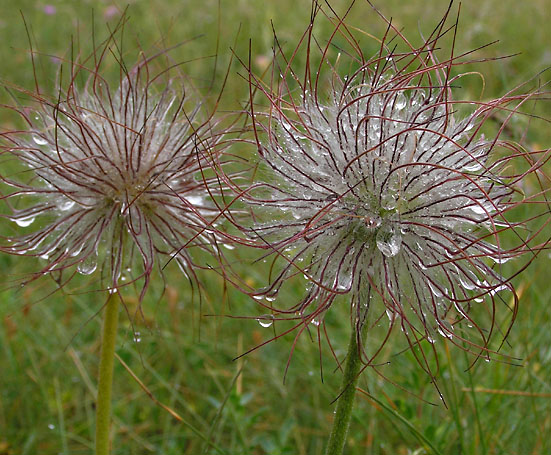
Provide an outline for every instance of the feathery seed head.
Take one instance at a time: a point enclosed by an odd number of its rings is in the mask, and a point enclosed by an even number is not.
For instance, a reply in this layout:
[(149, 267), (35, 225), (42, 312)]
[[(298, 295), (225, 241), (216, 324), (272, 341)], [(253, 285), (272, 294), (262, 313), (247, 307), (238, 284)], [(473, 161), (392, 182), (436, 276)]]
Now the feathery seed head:
[[(358, 332), (365, 323), (378, 321), (386, 313), (392, 326), (400, 326), (411, 346), (425, 339), (434, 341), (438, 333), (461, 345), (476, 330), (478, 338), (469, 347), (486, 355), (493, 327), (486, 331), (468, 316), (471, 306), (486, 302), (492, 325), (500, 290), (515, 291), (500, 265), (523, 254), (531, 261), (543, 245), (536, 245), (529, 226), (508, 219), (510, 210), (545, 196), (545, 190), (521, 197), (517, 188), (521, 180), (538, 171), (548, 155), (544, 152), (527, 152), (522, 146), (500, 139), (509, 119), (530, 96), (510, 93), (496, 100), (483, 102), (453, 100), (453, 87), (461, 76), (450, 76), (462, 62), (453, 55), (440, 64), (435, 55), (445, 33), (444, 20), (420, 48), (414, 48), (390, 23), (377, 55), (366, 60), (355, 37), (340, 17), (333, 19), (335, 30), (329, 43), (323, 48), (320, 67), (307, 66), (304, 79), (296, 75), (292, 64), (298, 50), (280, 68), (274, 58), (272, 85), (268, 87), (251, 73), (251, 86), (269, 101), (268, 113), (253, 112), (252, 119), (262, 163), (271, 175), (250, 194), (249, 202), (265, 221), (256, 223), (250, 232), (283, 262), (280, 272), (262, 294), (273, 299), (286, 279), (300, 272), (309, 280), (308, 293), (299, 304), (286, 309), (272, 307), (275, 317), (296, 319), (300, 333), (313, 321), (319, 322), (338, 296), (345, 294), (351, 302), (351, 321)], [(334, 37), (344, 38), (353, 48), (339, 53), (337, 63), (328, 61)], [(481, 132), (490, 118), (494, 120), (501, 115), (506, 117), (492, 137), (486, 139)], [(311, 26), (303, 38), (310, 63), (317, 45)], [(388, 43), (402, 38), (410, 51), (395, 52)], [(350, 57), (352, 70), (345, 76), (340, 75), (344, 55)], [(455, 329), (460, 321), (466, 321), (470, 329)], [(524, 162), (529, 170), (519, 171), (518, 162)], [(523, 222), (537, 221), (541, 214)], [(518, 243), (508, 247), (512, 238)]]
[[(80, 62), (72, 63), (69, 86), (60, 92), (56, 101), (37, 92), (29, 93), (20, 89), (21, 94), (30, 96), (32, 104), (14, 108), (23, 118), (27, 128), (2, 133), (5, 140), (4, 154), (23, 164), (25, 170), (10, 177), (2, 172), (2, 181), (14, 190), (2, 196), (12, 211), (8, 217), (28, 232), (19, 237), (8, 239), (4, 250), (12, 254), (42, 257), (48, 263), (36, 276), (75, 266), (80, 274), (91, 274), (99, 267), (108, 275), (109, 287), (119, 287), (123, 280), (144, 278), (144, 292), (158, 254), (173, 258), (189, 276), (195, 277), (188, 245), (215, 251), (216, 239), (220, 237), (213, 225), (219, 211), (211, 200), (220, 190), (215, 168), (219, 164), (221, 135), (213, 132), (213, 121), (202, 113), (201, 101), (180, 74), (174, 69), (154, 71), (153, 64), (167, 53), (161, 52), (150, 58), (144, 57), (128, 70), (122, 63), (119, 85), (114, 89), (100, 73), (100, 68), (111, 44), (112, 36), (101, 50), (97, 66), (89, 70)], [(86, 80), (84, 87), (77, 87), (77, 80)]]

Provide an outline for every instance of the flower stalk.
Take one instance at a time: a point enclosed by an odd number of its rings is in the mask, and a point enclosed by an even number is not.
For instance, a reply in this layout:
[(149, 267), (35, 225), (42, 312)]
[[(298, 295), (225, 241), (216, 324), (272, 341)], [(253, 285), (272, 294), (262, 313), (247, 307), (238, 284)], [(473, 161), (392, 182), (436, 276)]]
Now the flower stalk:
[(113, 292), (109, 297), (106, 304), (103, 324), (102, 335), (97, 398), (96, 407), (96, 444), (95, 455), (109, 455), (110, 449), (111, 402), (116, 338), (119, 315), (120, 297), (118, 292)]
[[(218, 175), (226, 164), (224, 137), (226, 130), (204, 106), (204, 100), (176, 65), (167, 68), (163, 62), (170, 49), (147, 56), (142, 53), (134, 65), (126, 65), (122, 55), (115, 55), (114, 50), (122, 47), (123, 19), (89, 58), (71, 61), (69, 81), (60, 76), (67, 71), (59, 69), (59, 92), (52, 97), (38, 91), (32, 92), (16, 86), (10, 88), (30, 101), (26, 104), (12, 107), (26, 127), (0, 132), (0, 157), (11, 164), (0, 169), (1, 201), (7, 207), (0, 212), (0, 220), (8, 219), (24, 230), (11, 238), (0, 237), (0, 251), (14, 255), (41, 258), (41, 266), (23, 284), (50, 274), (61, 287), (70, 281), (62, 274), (98, 275), (103, 288), (112, 291), (105, 306), (96, 412), (96, 455), (109, 455), (110, 449), (111, 401), (115, 344), (120, 305), (119, 290), (126, 286), (141, 286), (139, 301), (143, 301), (153, 275), (163, 270), (157, 266), (160, 257), (177, 265), (190, 282), (199, 287), (197, 270), (206, 268), (202, 263), (203, 252), (218, 259), (220, 245), (231, 241), (215, 225), (223, 210), (218, 200), (224, 193), (224, 185)], [(121, 66), (119, 81), (108, 79), (102, 68), (114, 63)]]
[(362, 366), (360, 350), (361, 343), (358, 343), (358, 336), (362, 337), (365, 330), (358, 331), (354, 329), (351, 334), (348, 349), (341, 389), (341, 394), (338, 398), (334, 421), (327, 447), (326, 455), (342, 455), (343, 453), (352, 413), (355, 398), (356, 386)]

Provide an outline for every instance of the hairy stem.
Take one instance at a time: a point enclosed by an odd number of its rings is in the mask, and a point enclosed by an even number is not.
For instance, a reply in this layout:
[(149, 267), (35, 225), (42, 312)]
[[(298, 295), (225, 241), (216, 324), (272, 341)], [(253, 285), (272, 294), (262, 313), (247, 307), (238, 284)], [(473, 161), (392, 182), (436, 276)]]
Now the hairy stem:
[(109, 455), (110, 449), (111, 402), (114, 362), (115, 346), (117, 331), (120, 298), (118, 292), (114, 292), (110, 296), (107, 302), (105, 310), (103, 325), (98, 387), (96, 410), (96, 444), (95, 455)]
[(351, 418), (358, 378), (362, 364), (360, 357), (360, 353), (358, 343), (358, 337), (363, 336), (353, 329), (349, 344), (344, 374), (341, 387), (341, 394), (338, 399), (333, 426), (327, 447), (326, 455), (343, 455), (344, 448)]

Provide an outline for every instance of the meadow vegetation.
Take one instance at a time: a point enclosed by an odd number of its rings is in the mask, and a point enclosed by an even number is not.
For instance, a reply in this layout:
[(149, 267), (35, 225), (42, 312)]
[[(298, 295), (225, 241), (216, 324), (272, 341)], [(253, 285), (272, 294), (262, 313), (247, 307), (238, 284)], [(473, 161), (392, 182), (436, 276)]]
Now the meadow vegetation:
[[(144, 454), (189, 455), (221, 453), (205, 442), (210, 439), (228, 455), (321, 455), (331, 427), (333, 401), (338, 394), (341, 376), (327, 344), (318, 345), (316, 332), (299, 338), (285, 375), (294, 336), (281, 338), (234, 360), (281, 330), (285, 324), (263, 327), (254, 318), (264, 313), (256, 301), (232, 289), (215, 273), (200, 273), (204, 289), (202, 302), (174, 264), (167, 264), (161, 280), (155, 280), (139, 309), (139, 286), (123, 290), (127, 308), (119, 329), (113, 403), (116, 455)], [(392, 336), (384, 349), (385, 365), (364, 371), (350, 429), (348, 455), (452, 455), (551, 454), (551, 323), (548, 251), (544, 253), (514, 281), (521, 303), (513, 329), (495, 360), (477, 362), (442, 338), (434, 343), (440, 360), (437, 381), (442, 397), (408, 352)], [(0, 455), (91, 454), (93, 449), (94, 399), (99, 348), (100, 310), (104, 300), (95, 277), (77, 277), (59, 291), (54, 281), (44, 277), (22, 288), (15, 283), (39, 267), (37, 260), (0, 255)], [(242, 110), (249, 98), (246, 71), (238, 59), (248, 60), (250, 38), (253, 70), (260, 75), (270, 62), (274, 28), (283, 49), (292, 50), (310, 20), (310, 1), (194, 0), (135, 0), (127, 8), (123, 53), (133, 63), (141, 50), (149, 52), (186, 42), (169, 53), (173, 62), (180, 62), (198, 90), (214, 103), (228, 74), (218, 111)], [(60, 60), (92, 53), (92, 34), (99, 43), (126, 9), (105, 0), (70, 1), (45, 2), (4, 0), (0, 22), (0, 61), (1, 103), (14, 103), (13, 84), (32, 89), (37, 78), (43, 91), (53, 93)], [(550, 14), (548, 1), (467, 0), (462, 3), (455, 52), (463, 52), (500, 40), (473, 55), (481, 60), (519, 54), (507, 58), (472, 64), (458, 91), (465, 99), (490, 99), (529, 80), (527, 90), (549, 82), (551, 72), (535, 77), (551, 63), (551, 32), (546, 21)], [(447, 7), (439, 0), (411, 1), (387, 0), (374, 3), (416, 43), (434, 27)], [(348, 302), (338, 300), (325, 319), (337, 357), (345, 354), (350, 331)], [(270, 262), (252, 262), (259, 254), (232, 249), (231, 264), (252, 287), (266, 284)], [(546, 122), (520, 117), (510, 134), (534, 148), (551, 147), (551, 130)], [(348, 22), (371, 35), (381, 36), (386, 26), (366, 2), (358, 0)], [(296, 279), (278, 298), (283, 302), (300, 300), (306, 283)], [(551, 119), (551, 104), (543, 100), (529, 107), (541, 117)], [(12, 129), (18, 120), (5, 109), (0, 113), (0, 130)], [(18, 226), (2, 219), (1, 235), (11, 235)], [(376, 41), (365, 36), (366, 55), (377, 52)], [(331, 3), (342, 14), (348, 6), (348, 0)], [(35, 74), (31, 63), (29, 37), (34, 51)], [(501, 323), (506, 327), (510, 313), (503, 310)], [(118, 67), (108, 68), (117, 79)], [(323, 41), (323, 25), (316, 31)]]

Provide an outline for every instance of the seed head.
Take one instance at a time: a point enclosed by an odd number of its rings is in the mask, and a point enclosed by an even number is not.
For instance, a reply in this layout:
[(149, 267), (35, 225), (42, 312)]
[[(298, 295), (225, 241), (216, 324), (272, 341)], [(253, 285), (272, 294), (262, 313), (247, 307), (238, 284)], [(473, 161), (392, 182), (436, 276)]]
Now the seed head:
[[(57, 99), (51, 99), (38, 92), (30, 93), (21, 89), (19, 95), (31, 97), (28, 105), (14, 107), (26, 123), (24, 128), (4, 133), (4, 158), (11, 157), (20, 170), (12, 175), (2, 172), (1, 180), (14, 190), (2, 196), (11, 211), (5, 216), (28, 232), (7, 240), (3, 249), (11, 254), (37, 256), (47, 262), (37, 276), (74, 267), (80, 274), (89, 275), (99, 268), (107, 275), (108, 286), (116, 288), (124, 281), (144, 278), (144, 292), (154, 267), (156, 255), (174, 259), (189, 276), (195, 277), (192, 258), (187, 247), (194, 246), (214, 251), (218, 234), (213, 224), (219, 212), (211, 198), (218, 194), (219, 183), (214, 168), (219, 162), (220, 152), (217, 148), (221, 135), (214, 133), (211, 118), (203, 114), (202, 101), (179, 71), (153, 68), (166, 52), (143, 58), (127, 70), (122, 62), (119, 84), (114, 87), (100, 74), (105, 57), (116, 48), (113, 38), (95, 54), (96, 67), (88, 69), (80, 62), (72, 63), (69, 83), (59, 93)], [(76, 83), (85, 80), (82, 88)]]
[[(511, 118), (531, 95), (509, 94), (495, 100), (480, 103), (453, 99), (453, 91), (462, 76), (452, 76), (466, 56), (437, 61), (436, 50), (454, 29), (443, 30), (445, 21), (416, 49), (390, 23), (377, 55), (365, 59), (357, 40), (341, 19), (337, 18), (330, 42), (322, 49), (320, 66), (312, 68), (308, 64), (303, 78), (293, 70), (293, 60), (301, 51), (297, 48), (290, 58), (274, 57), (272, 85), (268, 86), (251, 74), (251, 86), (268, 100), (268, 114), (253, 106), (252, 120), (262, 164), (270, 176), (251, 191), (249, 203), (263, 221), (256, 223), (250, 232), (283, 263), (279, 272), (262, 294), (273, 300), (286, 279), (301, 272), (309, 281), (307, 293), (298, 304), (286, 309), (270, 307), (276, 317), (298, 320), (299, 334), (312, 322), (319, 324), (338, 296), (345, 295), (351, 303), (351, 322), (359, 334), (365, 324), (377, 325), (386, 312), (391, 328), (399, 326), (412, 346), (441, 335), (462, 346), (471, 331), (478, 333), (468, 346), (488, 356), (488, 345), (502, 291), (512, 291), (514, 320), (516, 298), (510, 275), (506, 276), (501, 264), (525, 254), (529, 263), (543, 245), (535, 245), (534, 238), (541, 228), (530, 230), (528, 224), (539, 219), (536, 214), (514, 221), (511, 212), (545, 194), (543, 189), (531, 197), (520, 192), (522, 181), (535, 176), (548, 154), (527, 151), (520, 145), (502, 138)], [(485, 302), (491, 326), (483, 328), (470, 317), (469, 311)], [(307, 61), (311, 63), (317, 43), (310, 27), (303, 40), (307, 45)], [(501, 119), (489, 138), (481, 133), (496, 119)], [(389, 46), (399, 40), (409, 48), (400, 52)], [(335, 37), (348, 42), (353, 49), (342, 50)], [(333, 46), (342, 51), (334, 61), (329, 60)], [(365, 360), (369, 364), (379, 351), (376, 347)], [(349, 63), (345, 75), (341, 68)]]

